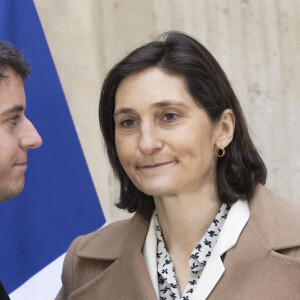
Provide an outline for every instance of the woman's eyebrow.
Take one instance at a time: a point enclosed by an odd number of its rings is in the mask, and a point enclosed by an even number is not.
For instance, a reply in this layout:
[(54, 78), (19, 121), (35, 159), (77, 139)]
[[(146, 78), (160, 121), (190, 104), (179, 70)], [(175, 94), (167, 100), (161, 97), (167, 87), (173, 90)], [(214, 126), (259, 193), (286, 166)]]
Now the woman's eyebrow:
[(167, 100), (165, 101), (158, 102), (153, 104), (154, 107), (160, 107), (175, 106), (186, 106), (186, 104), (185, 103), (180, 101)]
[(114, 117), (115, 117), (121, 114), (126, 114), (135, 112), (135, 110), (130, 108), (121, 108), (117, 110), (114, 112)]
[[(155, 103), (151, 105), (152, 107), (157, 108), (172, 106), (182, 106), (186, 107), (187, 106), (184, 102), (169, 100), (165, 100), (167, 101), (162, 101)], [(114, 117), (119, 116), (117, 115), (124, 114), (135, 113), (135, 110), (131, 108), (128, 108), (124, 107), (126, 108), (121, 108), (115, 111), (114, 113)]]

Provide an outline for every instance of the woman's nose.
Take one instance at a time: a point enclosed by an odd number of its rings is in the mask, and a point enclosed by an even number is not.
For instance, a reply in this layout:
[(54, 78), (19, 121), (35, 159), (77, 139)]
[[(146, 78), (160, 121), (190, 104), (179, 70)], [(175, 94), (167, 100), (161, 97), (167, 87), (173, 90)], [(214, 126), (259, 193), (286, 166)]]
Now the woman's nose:
[(142, 126), (139, 138), (139, 147), (141, 152), (145, 155), (151, 155), (159, 151), (163, 148), (163, 143), (159, 135), (158, 129), (153, 125), (145, 125), (143, 126)]
[(27, 118), (26, 120), (26, 124), (24, 124), (24, 128), (23, 133), (20, 140), (20, 144), (21, 148), (28, 149), (34, 149), (40, 147), (42, 144), (42, 139), (41, 137), (34, 126), (33, 125)]

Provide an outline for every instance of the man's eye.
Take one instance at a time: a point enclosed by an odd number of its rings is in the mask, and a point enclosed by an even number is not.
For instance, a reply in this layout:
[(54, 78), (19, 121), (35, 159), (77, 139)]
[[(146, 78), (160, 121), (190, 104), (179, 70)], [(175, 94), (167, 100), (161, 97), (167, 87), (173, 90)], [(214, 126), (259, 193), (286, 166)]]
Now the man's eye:
[(16, 125), (18, 120), (20, 117), (20, 115), (16, 115), (8, 119), (9, 122), (15, 125)]
[(166, 113), (163, 117), (163, 121), (170, 122), (177, 120), (178, 116), (179, 118), (178, 114), (174, 113)]
[(128, 119), (121, 121), (121, 126), (125, 128), (131, 128), (135, 126), (136, 124), (137, 123), (133, 120), (131, 119)]

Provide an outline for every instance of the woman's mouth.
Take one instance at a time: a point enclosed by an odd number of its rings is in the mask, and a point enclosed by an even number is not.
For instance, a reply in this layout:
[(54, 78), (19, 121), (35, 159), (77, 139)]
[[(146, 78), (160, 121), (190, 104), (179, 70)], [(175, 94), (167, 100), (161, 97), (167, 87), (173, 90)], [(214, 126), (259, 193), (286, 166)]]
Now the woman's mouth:
[(169, 161), (168, 162), (156, 163), (147, 165), (143, 165), (139, 167), (142, 169), (147, 169), (156, 168), (171, 164), (172, 163), (176, 161)]

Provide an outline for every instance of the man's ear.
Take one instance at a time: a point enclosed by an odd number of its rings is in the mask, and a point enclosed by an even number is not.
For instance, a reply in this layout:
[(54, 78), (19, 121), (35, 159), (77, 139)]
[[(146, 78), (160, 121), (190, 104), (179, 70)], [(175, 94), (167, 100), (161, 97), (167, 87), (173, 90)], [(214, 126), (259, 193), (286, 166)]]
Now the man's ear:
[(224, 110), (217, 125), (216, 130), (216, 139), (215, 146), (219, 149), (223, 149), (227, 147), (229, 145), (233, 138), (235, 127), (235, 116), (232, 110), (231, 109), (227, 109), (225, 110)]

